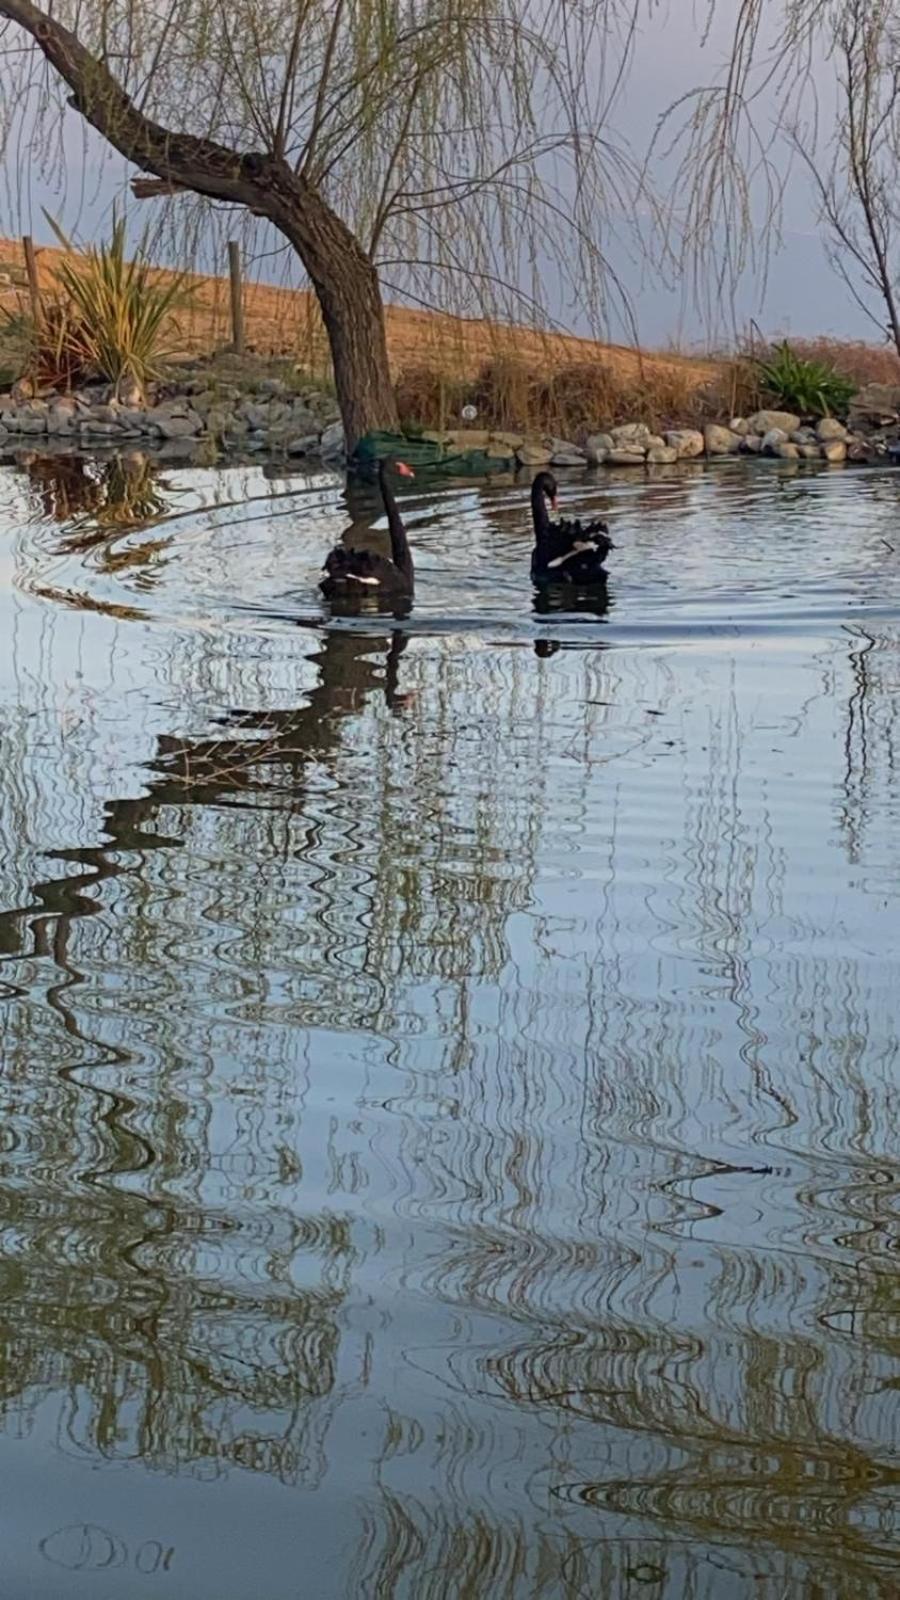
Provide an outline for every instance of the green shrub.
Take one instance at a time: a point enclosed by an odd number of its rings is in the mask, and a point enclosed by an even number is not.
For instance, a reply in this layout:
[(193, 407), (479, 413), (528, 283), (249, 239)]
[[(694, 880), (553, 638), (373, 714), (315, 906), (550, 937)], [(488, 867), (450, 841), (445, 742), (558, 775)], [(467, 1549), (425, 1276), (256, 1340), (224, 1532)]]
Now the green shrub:
[(857, 385), (825, 362), (799, 357), (788, 342), (784, 341), (773, 349), (768, 358), (757, 361), (760, 386), (769, 396), (781, 402), (785, 407), (804, 416), (845, 415)]

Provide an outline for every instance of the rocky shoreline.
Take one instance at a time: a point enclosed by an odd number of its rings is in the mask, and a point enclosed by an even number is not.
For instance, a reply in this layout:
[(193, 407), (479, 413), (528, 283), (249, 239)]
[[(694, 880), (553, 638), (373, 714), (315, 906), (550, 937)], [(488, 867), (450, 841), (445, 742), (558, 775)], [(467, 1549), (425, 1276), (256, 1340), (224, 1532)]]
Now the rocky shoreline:
[[(259, 454), (275, 459), (314, 458), (340, 466), (344, 460), (344, 435), (335, 399), (320, 387), (262, 374), (234, 383), (225, 373), (191, 373), (158, 388), (152, 403), (139, 405), (140, 395), (114, 396), (107, 387), (93, 386), (68, 394), (36, 390), (24, 379), (0, 399), (0, 448), (26, 445), (85, 449), (137, 445), (183, 456), (204, 450), (209, 460)], [(644, 422), (623, 423), (604, 432), (585, 431), (581, 442), (473, 427), (416, 433), (446, 457), (479, 454), (497, 471), (537, 466), (635, 468), (671, 466), (683, 461), (744, 455), (829, 464), (869, 463), (900, 455), (900, 388), (872, 383), (856, 395), (846, 424), (829, 416), (807, 424), (795, 413), (771, 409), (702, 427), (673, 427), (655, 434)]]

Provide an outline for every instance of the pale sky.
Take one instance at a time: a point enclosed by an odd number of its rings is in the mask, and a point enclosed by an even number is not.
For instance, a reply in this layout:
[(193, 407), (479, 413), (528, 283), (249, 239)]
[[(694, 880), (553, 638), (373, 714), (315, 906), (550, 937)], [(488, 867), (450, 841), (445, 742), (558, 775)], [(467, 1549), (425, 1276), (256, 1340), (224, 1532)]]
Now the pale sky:
[[(765, 333), (812, 334), (878, 339), (878, 334), (828, 265), (808, 176), (796, 167), (788, 189), (784, 212), (782, 245), (771, 256), (767, 281), (758, 273), (747, 274), (735, 307), (735, 326), (745, 328), (754, 317)], [(722, 0), (716, 25), (702, 50), (698, 18), (705, 14), (707, 0), (665, 0), (642, 25), (627, 86), (616, 112), (615, 127), (637, 154), (645, 151), (658, 113), (692, 87), (713, 78), (724, 57), (738, 0)], [(32, 174), (29, 195), (20, 177), (18, 193), (8, 194), (0, 224), (6, 233), (24, 232), (28, 224), (38, 242), (53, 243), (53, 234), (41, 212), (42, 204), (84, 240), (105, 231), (112, 199), (121, 188), (123, 164), (106, 162), (98, 183), (99, 143), (90, 133), (86, 160), (82, 152), (86, 126), (75, 113), (67, 110), (65, 133), (71, 171), (63, 200)], [(730, 330), (706, 326), (682, 287), (661, 285), (647, 266), (613, 246), (609, 252), (633, 299), (641, 342), (649, 346), (721, 344)], [(756, 119), (764, 129), (773, 125), (776, 108), (771, 96), (756, 106)], [(139, 229), (146, 221), (147, 210), (133, 204), (130, 210)], [(817, 75), (821, 91), (827, 95), (828, 69), (822, 66)], [(577, 316), (568, 314), (565, 321), (577, 328)], [(778, 158), (788, 164), (787, 146)], [(28, 173), (28, 162), (21, 162), (20, 173)], [(272, 275), (263, 265), (258, 275)]]

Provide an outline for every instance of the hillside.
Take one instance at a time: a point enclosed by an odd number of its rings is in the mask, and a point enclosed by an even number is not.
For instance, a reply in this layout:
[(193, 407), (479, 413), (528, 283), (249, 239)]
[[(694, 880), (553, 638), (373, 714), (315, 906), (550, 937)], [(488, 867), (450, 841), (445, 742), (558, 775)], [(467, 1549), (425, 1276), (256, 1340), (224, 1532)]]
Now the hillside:
[[(676, 380), (686, 388), (706, 386), (717, 374), (715, 362), (669, 353), (643, 353), (629, 347), (556, 334), (543, 334), (521, 327), (389, 306), (387, 313), (388, 343), (393, 372), (398, 379), (415, 368), (460, 379), (474, 377), (487, 361), (506, 356), (545, 370), (599, 362), (619, 380)], [(247, 344), (264, 354), (293, 354), (315, 369), (327, 364), (325, 344), (313, 297), (306, 292), (247, 282), (244, 291)], [(191, 308), (179, 315), (179, 340), (185, 355), (206, 352), (230, 342), (228, 282), (221, 277), (195, 276), (190, 279), (194, 293)], [(22, 245), (17, 241), (0, 240), (0, 308), (13, 315), (27, 305), (27, 282)], [(52, 288), (54, 265), (65, 253), (56, 247), (39, 247), (37, 255), (41, 288)]]

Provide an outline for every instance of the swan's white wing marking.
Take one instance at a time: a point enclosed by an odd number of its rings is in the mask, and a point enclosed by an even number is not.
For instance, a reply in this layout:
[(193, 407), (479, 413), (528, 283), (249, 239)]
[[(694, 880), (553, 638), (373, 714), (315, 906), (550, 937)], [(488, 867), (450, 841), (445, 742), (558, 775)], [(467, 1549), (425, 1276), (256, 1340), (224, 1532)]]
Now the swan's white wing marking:
[(353, 573), (347, 573), (348, 579), (370, 586), (378, 586), (381, 582), (377, 577), (371, 576), (364, 576)]
[(572, 557), (585, 551), (589, 551), (596, 552), (597, 547), (593, 541), (575, 541), (572, 548), (559, 557), (555, 558), (547, 563), (548, 569), (552, 568), (559, 567)]

